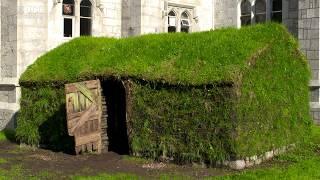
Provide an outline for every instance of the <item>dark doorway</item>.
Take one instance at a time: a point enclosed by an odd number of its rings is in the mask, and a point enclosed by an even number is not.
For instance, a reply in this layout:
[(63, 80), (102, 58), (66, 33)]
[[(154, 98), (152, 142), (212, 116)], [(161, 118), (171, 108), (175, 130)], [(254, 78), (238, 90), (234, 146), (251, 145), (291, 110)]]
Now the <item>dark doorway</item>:
[(129, 154), (129, 149), (127, 129), (126, 116), (126, 97), (125, 88), (122, 81), (116, 80), (108, 80), (103, 82), (102, 83), (103, 93), (106, 99), (107, 111), (108, 116), (107, 119), (107, 131), (108, 139), (109, 143), (108, 150), (115, 152), (121, 155)]

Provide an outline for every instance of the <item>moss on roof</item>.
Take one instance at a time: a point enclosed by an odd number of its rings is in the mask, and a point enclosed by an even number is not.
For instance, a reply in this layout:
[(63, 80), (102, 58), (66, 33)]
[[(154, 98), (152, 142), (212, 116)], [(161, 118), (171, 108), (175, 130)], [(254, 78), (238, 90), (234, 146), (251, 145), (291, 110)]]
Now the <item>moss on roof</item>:
[(245, 71), (249, 60), (265, 47), (272, 45), (272, 43), (287, 43), (291, 38), (285, 38), (289, 34), (283, 26), (276, 24), (269, 23), (264, 25), (258, 25), (239, 29), (229, 28), (213, 31), (203, 32), (188, 34), (183, 33), (169, 34), (153, 34), (135, 37), (121, 39), (85, 37), (77, 38), (54, 49), (41, 57), (23, 73), (19, 83), (68, 82), (73, 82), (102, 76), (131, 77), (152, 81), (164, 81), (171, 84), (182, 84), (191, 85), (210, 84), (223, 81), (235, 81), (240, 72)]

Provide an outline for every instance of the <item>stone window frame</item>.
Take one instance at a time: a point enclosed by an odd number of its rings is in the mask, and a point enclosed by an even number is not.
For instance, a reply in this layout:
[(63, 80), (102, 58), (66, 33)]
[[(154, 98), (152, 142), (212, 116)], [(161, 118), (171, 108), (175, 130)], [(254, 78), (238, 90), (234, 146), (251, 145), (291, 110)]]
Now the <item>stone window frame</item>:
[[(180, 32), (183, 32), (182, 28), (187, 28), (186, 27), (188, 28), (186, 33), (190, 33), (191, 32), (192, 22), (191, 17), (190, 19), (191, 15), (190, 12), (187, 10), (183, 11), (180, 15), (180, 22), (179, 20), (180, 26)], [(183, 27), (183, 23), (184, 25), (183, 21), (189, 21), (187, 23), (189, 24), (187, 25), (186, 25)], [(187, 17), (183, 17), (184, 13), (186, 16)]]
[[(173, 4), (169, 3), (167, 9), (167, 20), (169, 17), (169, 12), (173, 11), (176, 15), (176, 32), (181, 32), (181, 16), (183, 13), (187, 13), (189, 18), (189, 22), (190, 24), (189, 33), (193, 32), (193, 27), (195, 23), (194, 22), (193, 17), (192, 19), (194, 12), (194, 8), (196, 7), (185, 5), (181, 5)], [(169, 24), (168, 19), (165, 26), (166, 27), (166, 31), (164, 32), (168, 32)]]
[[(274, 12), (272, 8), (272, 4), (274, 0), (264, 0), (266, 4), (266, 22), (271, 21), (272, 17), (272, 13)], [(251, 4), (251, 25), (256, 24), (255, 19), (255, 9), (256, 1), (259, 1), (257, 0), (248, 0)], [(237, 26), (239, 29), (242, 25), (241, 24), (241, 5), (244, 0), (238, 0), (237, 13), (238, 11), (237, 20)], [(284, 0), (282, 0), (282, 18), (284, 18), (284, 7), (285, 3)], [(283, 22), (283, 19), (282, 20)]]
[[(63, 31), (62, 37), (67, 40), (71, 39), (75, 37), (80, 37), (80, 18), (81, 20), (80, 11), (80, 5), (83, 0), (74, 0), (74, 12), (73, 16), (64, 15), (63, 12), (63, 1), (61, 1), (61, 13), (63, 20), (62, 29), (63, 27)], [(94, 27), (93, 27), (95, 19), (95, 12), (97, 9), (95, 8), (98, 8), (99, 0), (89, 0), (91, 3), (91, 36), (95, 35), (94, 34)], [(70, 19), (72, 19), (72, 37), (65, 37), (64, 34), (64, 20), (65, 18)]]
[[(175, 32), (177, 32), (178, 28), (178, 20), (177, 22), (178, 17), (177, 19), (178, 15), (177, 17), (178, 13), (173, 9), (172, 9), (168, 11), (168, 21), (167, 28), (167, 32), (172, 32), (170, 31), (169, 30), (170, 27), (175, 27)], [(174, 17), (175, 21), (175, 26), (170, 26), (170, 18), (173, 17)], [(174, 16), (169, 14), (174, 13)]]

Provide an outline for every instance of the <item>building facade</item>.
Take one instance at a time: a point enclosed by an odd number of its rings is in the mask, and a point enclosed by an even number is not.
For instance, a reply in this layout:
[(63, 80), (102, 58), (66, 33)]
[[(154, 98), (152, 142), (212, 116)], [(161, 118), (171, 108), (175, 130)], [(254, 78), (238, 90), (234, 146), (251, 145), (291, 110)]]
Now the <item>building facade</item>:
[(19, 109), (20, 88), (18, 81), (20, 76), (39, 56), (63, 43), (80, 36), (104, 36), (122, 38), (150, 33), (166, 33), (183, 32), (187, 33), (215, 29), (225, 27), (237, 27), (270, 21), (275, 21), (284, 23), (292, 34), (296, 36), (300, 41), (302, 51), (307, 55), (312, 71), (312, 81), (310, 81), (312, 114), (316, 122), (320, 123), (319, 62), (319, 0), (0, 0), (0, 38), (0, 130), (6, 127), (15, 127), (14, 119)]

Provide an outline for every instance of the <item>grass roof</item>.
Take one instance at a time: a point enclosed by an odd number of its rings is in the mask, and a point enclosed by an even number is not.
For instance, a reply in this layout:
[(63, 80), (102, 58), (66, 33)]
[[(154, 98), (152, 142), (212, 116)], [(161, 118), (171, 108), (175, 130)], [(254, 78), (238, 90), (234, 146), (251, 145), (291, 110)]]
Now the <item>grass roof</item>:
[(32, 65), (25, 72), (20, 79), (20, 83), (67, 82), (73, 82), (102, 76), (131, 77), (152, 81), (164, 81), (171, 84), (185, 84), (190, 85), (213, 84), (217, 82), (234, 81), (241, 72), (246, 70), (250, 58), (254, 56), (262, 49), (274, 43), (286, 43), (283, 37), (289, 34), (283, 26), (276, 24), (269, 23), (264, 25), (259, 25), (241, 28), (242, 29), (229, 28), (213, 31), (194, 33), (188, 34), (184, 33), (166, 34), (153, 34), (135, 37), (121, 39), (85, 37), (77, 38), (54, 49), (41, 57)]

